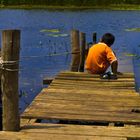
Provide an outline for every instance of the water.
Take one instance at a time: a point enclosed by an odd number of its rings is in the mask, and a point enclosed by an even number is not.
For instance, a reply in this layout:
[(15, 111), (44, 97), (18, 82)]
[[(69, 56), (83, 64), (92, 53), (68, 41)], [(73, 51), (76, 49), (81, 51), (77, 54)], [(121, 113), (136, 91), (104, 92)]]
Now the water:
[[(0, 30), (9, 29), (21, 29), (21, 43), (20, 64), (19, 81), (21, 98), (20, 96), (20, 107), (22, 112), (35, 96), (39, 93), (43, 86), (42, 81), (44, 77), (54, 77), (59, 71), (64, 70), (68, 70), (70, 63), (71, 59), (71, 55), (65, 53), (70, 52), (70, 31), (73, 29), (77, 29), (81, 31), (86, 33), (87, 42), (92, 42), (92, 33), (97, 31), (98, 39), (100, 39), (101, 35), (107, 32), (110, 32), (114, 34), (116, 38), (115, 45), (114, 43), (113, 48), (119, 60), (119, 71), (124, 72), (134, 72), (136, 77), (136, 81), (137, 89), (138, 90), (140, 86), (140, 78), (139, 74), (140, 68), (140, 59), (138, 56), (140, 56), (140, 42), (139, 40), (140, 36), (140, 32), (128, 32), (124, 29), (135, 28), (140, 27), (140, 21), (139, 14), (140, 16), (140, 11), (111, 11), (105, 10), (101, 11), (97, 10), (71, 11), (59, 11), (37, 10), (4, 10), (0, 10)], [(132, 53), (133, 54), (137, 55), (137, 57), (133, 57)], [(64, 55), (55, 55), (60, 53)]]

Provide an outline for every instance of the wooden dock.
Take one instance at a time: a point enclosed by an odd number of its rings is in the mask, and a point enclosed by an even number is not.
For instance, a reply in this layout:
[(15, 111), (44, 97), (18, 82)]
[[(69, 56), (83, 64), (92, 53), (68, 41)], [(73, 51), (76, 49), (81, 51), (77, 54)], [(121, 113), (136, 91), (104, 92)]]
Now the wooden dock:
[[(86, 140), (140, 140), (140, 98), (139, 94), (135, 92), (135, 86), (134, 75), (131, 73), (124, 73), (123, 75), (119, 75), (117, 80), (112, 80), (100, 79), (99, 75), (93, 75), (85, 73), (79, 72), (71, 72), (68, 71), (64, 72), (60, 72), (48, 87), (43, 89), (37, 96), (33, 101), (29, 107), (25, 110), (21, 116), (21, 132), (0, 132), (0, 138), (5, 140), (9, 139), (16, 140), (21, 139), (28, 140), (37, 140), (39, 139), (46, 140)], [(44, 83), (46, 82), (44, 78)]]

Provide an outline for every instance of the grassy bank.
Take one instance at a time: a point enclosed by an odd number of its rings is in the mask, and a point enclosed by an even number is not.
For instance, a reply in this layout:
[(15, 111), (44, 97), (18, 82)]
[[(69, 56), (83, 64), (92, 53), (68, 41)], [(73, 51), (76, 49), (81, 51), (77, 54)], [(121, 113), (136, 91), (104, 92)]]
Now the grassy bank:
[(53, 9), (60, 10), (79, 10), (94, 9), (92, 10), (97, 9), (112, 10), (140, 10), (140, 5), (124, 4), (114, 4), (106, 6), (103, 5), (99, 6), (100, 5), (92, 6), (55, 6), (51, 5), (53, 6), (49, 5), (50, 6), (46, 5), (26, 5), (28, 4), (24, 5), (2, 5), (1, 3), (0, 7), (1, 9), (5, 8), (4, 9), (8, 8), (6, 9), (45, 9), (52, 10), (50, 9), (55, 10)]

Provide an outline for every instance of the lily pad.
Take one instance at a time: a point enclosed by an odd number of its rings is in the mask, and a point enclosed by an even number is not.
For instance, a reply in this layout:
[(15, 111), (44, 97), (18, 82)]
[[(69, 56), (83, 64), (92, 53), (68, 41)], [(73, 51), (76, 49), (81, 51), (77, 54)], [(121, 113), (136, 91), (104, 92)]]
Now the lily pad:
[(128, 28), (130, 29), (125, 29), (125, 31), (132, 32), (140, 32), (140, 28)]
[(55, 33), (59, 33), (61, 31), (58, 29), (43, 29), (39, 31), (42, 32), (48, 32)]
[(134, 57), (138, 56), (136, 54), (126, 53), (125, 56)]

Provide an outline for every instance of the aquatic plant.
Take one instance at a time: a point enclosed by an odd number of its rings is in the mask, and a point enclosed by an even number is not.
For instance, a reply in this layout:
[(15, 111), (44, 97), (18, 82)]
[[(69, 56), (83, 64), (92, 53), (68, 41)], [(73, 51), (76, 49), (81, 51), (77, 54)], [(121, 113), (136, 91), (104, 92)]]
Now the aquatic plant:
[(40, 32), (45, 33), (46, 33), (46, 35), (53, 37), (67, 37), (69, 35), (65, 33), (61, 33), (61, 30), (56, 28), (52, 28), (54, 29), (41, 29)]
[(59, 33), (61, 31), (58, 29), (43, 29), (39, 31), (42, 32), (48, 32), (55, 33)]
[(125, 56), (134, 57), (138, 56), (137, 55), (132, 53), (125, 53)]
[(125, 29), (125, 31), (132, 32), (140, 32), (140, 28), (128, 28), (130, 29)]

